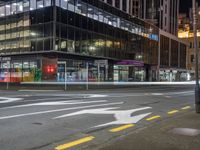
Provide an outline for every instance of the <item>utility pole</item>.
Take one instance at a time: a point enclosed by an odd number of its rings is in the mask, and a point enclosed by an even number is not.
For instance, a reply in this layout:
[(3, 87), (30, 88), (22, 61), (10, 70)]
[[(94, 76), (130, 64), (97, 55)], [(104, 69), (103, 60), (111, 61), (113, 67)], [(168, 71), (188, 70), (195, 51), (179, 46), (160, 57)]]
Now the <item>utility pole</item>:
[(197, 28), (197, 18), (196, 14), (197, 16), (196, 9), (196, 0), (191, 1), (193, 2), (193, 26), (194, 42), (194, 46), (195, 62), (195, 75), (196, 79), (195, 94), (195, 105), (196, 113), (200, 113), (200, 95), (199, 80), (199, 56), (198, 56), (199, 54), (198, 49)]

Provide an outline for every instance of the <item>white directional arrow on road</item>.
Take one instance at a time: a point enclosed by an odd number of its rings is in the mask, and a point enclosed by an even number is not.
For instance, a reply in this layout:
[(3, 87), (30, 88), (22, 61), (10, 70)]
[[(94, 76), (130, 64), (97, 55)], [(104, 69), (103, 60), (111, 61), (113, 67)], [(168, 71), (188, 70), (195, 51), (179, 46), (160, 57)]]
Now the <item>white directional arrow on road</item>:
[(90, 109), (82, 110), (80, 111), (68, 114), (56, 117), (54, 119), (62, 118), (72, 116), (86, 114), (113, 114), (116, 120), (108, 123), (95, 126), (96, 127), (101, 127), (111, 125), (127, 124), (136, 123), (145, 117), (151, 114), (151, 112), (138, 115), (134, 116), (132, 116), (132, 113), (143, 110), (150, 109), (152, 108), (150, 107), (145, 107), (136, 109), (126, 110), (112, 110), (115, 109), (119, 109), (115, 107), (112, 108), (108, 108)]
[(22, 98), (14, 98), (4, 97), (0, 97), (0, 103), (10, 103), (11, 102), (23, 100)]

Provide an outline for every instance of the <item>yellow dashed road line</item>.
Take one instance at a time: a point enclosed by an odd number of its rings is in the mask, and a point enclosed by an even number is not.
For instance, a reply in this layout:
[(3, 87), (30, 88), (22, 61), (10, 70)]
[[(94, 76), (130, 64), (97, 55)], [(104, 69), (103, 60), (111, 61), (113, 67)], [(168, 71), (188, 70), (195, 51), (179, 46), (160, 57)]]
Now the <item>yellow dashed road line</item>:
[(130, 128), (136, 126), (133, 124), (126, 124), (128, 125), (119, 126), (121, 127), (114, 128), (108, 131), (113, 132), (117, 132)]
[[(56, 147), (55, 146), (55, 150), (64, 150), (69, 148), (72, 147), (85, 143), (91, 141), (96, 137), (93, 136), (90, 136), (80, 139), (64, 144), (60, 145)], [(117, 132), (130, 128), (136, 126), (133, 124), (129, 124), (121, 126), (120, 126), (116, 128), (110, 129), (109, 131), (114, 133)], [(153, 116), (149, 118), (146, 119), (146, 121), (149, 121), (161, 118), (162, 117), (158, 115), (154, 115), (156, 116)], [(179, 112), (179, 110), (173, 110), (166, 113), (169, 115), (171, 115)], [(191, 108), (191, 106), (184, 106), (186, 107), (182, 107), (181, 110), (186, 110)]]
[(157, 115), (146, 119), (148, 121), (150, 121), (156, 119), (161, 118), (161, 116)]
[(84, 143), (91, 141), (96, 137), (90, 136), (89, 136), (75, 141), (74, 141), (64, 144), (60, 145), (56, 147), (55, 146), (55, 150), (64, 150), (71, 147)]
[(171, 110), (173, 111), (169, 111), (168, 114), (171, 115), (176, 113), (180, 111), (176, 110)]
[(185, 110), (192, 108), (191, 107), (191, 106), (186, 106), (180, 109)]

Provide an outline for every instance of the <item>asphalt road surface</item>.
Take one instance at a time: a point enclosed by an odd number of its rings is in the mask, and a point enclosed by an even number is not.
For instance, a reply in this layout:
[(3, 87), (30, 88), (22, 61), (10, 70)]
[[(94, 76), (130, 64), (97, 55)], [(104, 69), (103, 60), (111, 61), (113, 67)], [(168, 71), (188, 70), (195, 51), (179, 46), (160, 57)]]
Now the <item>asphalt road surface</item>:
[(98, 149), (103, 147), (111, 141), (117, 141), (119, 137), (124, 136), (135, 131), (139, 131), (153, 123), (159, 123), (159, 118), (166, 119), (175, 115), (180, 115), (184, 111), (194, 108), (194, 86), (155, 86), (132, 88), (122, 88), (118, 89), (69, 92), (55, 91), (0, 91), (0, 149), (5, 150), (45, 150), (84, 149)]

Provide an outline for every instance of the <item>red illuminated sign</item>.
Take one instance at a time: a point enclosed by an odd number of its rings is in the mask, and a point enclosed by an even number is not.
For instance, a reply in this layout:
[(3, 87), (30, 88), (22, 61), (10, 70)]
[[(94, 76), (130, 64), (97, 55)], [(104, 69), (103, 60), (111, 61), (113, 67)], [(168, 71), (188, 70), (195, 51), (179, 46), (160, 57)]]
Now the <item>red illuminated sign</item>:
[(48, 74), (52, 74), (56, 72), (56, 65), (49, 65), (46, 67), (46, 71)]

